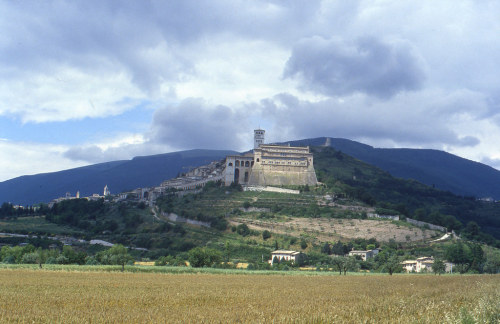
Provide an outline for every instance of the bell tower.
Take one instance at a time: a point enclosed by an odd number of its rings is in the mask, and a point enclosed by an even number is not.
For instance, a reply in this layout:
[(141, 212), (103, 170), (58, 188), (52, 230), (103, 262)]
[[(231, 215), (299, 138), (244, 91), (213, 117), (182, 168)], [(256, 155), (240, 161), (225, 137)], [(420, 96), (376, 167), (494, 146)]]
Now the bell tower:
[(260, 145), (264, 144), (265, 134), (265, 130), (263, 130), (259, 128), (259, 129), (254, 130), (254, 149), (258, 148)]

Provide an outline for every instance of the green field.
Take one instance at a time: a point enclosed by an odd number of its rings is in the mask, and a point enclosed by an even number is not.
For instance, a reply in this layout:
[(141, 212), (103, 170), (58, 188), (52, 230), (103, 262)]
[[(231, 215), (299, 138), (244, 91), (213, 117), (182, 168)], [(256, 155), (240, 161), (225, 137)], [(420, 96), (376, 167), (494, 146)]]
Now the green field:
[(43, 216), (34, 217), (28, 216), (30, 217), (22, 217), (7, 219), (0, 219), (0, 232), (14, 233), (29, 234), (34, 234), (49, 235), (53, 234), (58, 235), (81, 235), (84, 233), (80, 230), (77, 230), (71, 227), (67, 226), (63, 226), (52, 223), (46, 220)]
[(241, 323), (260, 323), (264, 322), (289, 323), (498, 323), (500, 316), (500, 275), (448, 275), (444, 276), (428, 275), (353, 275), (349, 276), (305, 274), (295, 275), (256, 275), (251, 272), (241, 271), (241, 275), (220, 272), (175, 274), (165, 273), (81, 271), (74, 267), (69, 267), (63, 271), (11, 268), (0, 268), (0, 322), (68, 323), (113, 323), (117, 322), (166, 323), (218, 323), (222, 322)]

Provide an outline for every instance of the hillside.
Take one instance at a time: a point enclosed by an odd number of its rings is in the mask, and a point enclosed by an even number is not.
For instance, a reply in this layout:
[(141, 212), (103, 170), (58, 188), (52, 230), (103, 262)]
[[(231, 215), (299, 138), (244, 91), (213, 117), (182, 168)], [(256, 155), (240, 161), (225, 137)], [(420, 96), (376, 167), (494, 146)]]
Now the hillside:
[[(500, 201), (500, 171), (483, 164), (465, 159), (442, 151), (426, 149), (409, 149), (399, 148), (395, 149), (377, 148), (350, 140), (338, 138), (328, 138), (328, 143), (332, 147), (369, 164), (376, 166), (396, 177), (407, 179), (413, 179), (425, 184), (460, 195), (481, 198), (490, 197)], [(327, 143), (327, 137), (290, 141), (291, 145), (301, 145), (320, 146)]]
[[(74, 195), (78, 189), (83, 196), (101, 192), (106, 184), (115, 193), (140, 187), (155, 186), (167, 179), (175, 177), (178, 173), (223, 158), (227, 155), (237, 153), (233, 151), (199, 150), (190, 150), (150, 156), (139, 157), (129, 160), (108, 162), (64, 171), (20, 177), (0, 183), (0, 202), (10, 202), (23, 205), (45, 202), (64, 195), (67, 191)], [(328, 143), (331, 147), (388, 172), (393, 176), (408, 179), (413, 179), (425, 184), (460, 195), (476, 197), (490, 197), (500, 200), (500, 171), (485, 165), (467, 160), (442, 151), (414, 149), (381, 149), (345, 139), (335, 138), (328, 138)], [(323, 146), (327, 141), (326, 137), (307, 139), (288, 142), (295, 145)]]
[(451, 230), (462, 230), (470, 221), (478, 224), (484, 232), (491, 236), (483, 236), (480, 240), (493, 242), (492, 237), (500, 238), (500, 204), (478, 201), (472, 198), (458, 196), (450, 192), (432, 188), (414, 180), (407, 180), (394, 177), (388, 173), (333, 149), (328, 147), (315, 147), (315, 164), (318, 180), (324, 183), (330, 188), (343, 192), (372, 206), (394, 210), (403, 215), (435, 224), (444, 226)]
[(115, 161), (57, 172), (18, 177), (4, 182), (0, 182), (0, 202), (9, 202), (22, 205), (29, 205), (41, 202), (48, 202), (56, 198), (64, 196), (67, 191), (74, 195), (79, 190), (81, 196), (88, 196), (94, 193), (102, 193), (104, 186), (108, 185), (113, 194), (142, 187), (158, 186), (163, 180), (175, 177), (180, 172), (185, 172), (194, 167), (203, 165), (223, 158), (227, 155), (237, 153), (233, 151), (201, 150), (190, 150), (150, 156), (136, 157), (131, 160)]
[[(395, 178), (386, 172), (329, 147), (312, 147), (320, 186), (315, 187), (301, 186), (293, 188), (301, 190), (299, 194), (258, 191), (244, 191), (237, 185), (226, 187), (210, 181), (201, 192), (179, 192), (172, 190), (158, 200), (152, 208), (134, 198), (125, 201), (113, 202), (110, 197), (107, 201), (68, 200), (55, 204), (52, 208), (44, 207), (38, 215), (18, 217), (14, 214), (0, 215), (0, 232), (26, 234), (22, 237), (0, 236), (0, 243), (7, 244), (29, 243), (46, 248), (54, 245), (55, 239), (61, 247), (69, 238), (75, 248), (92, 255), (103, 248), (88, 244), (92, 240), (98, 239), (131, 247), (136, 259), (155, 259), (167, 255), (186, 259), (188, 251), (197, 246), (214, 249), (233, 262), (249, 262), (254, 267), (266, 269), (271, 250), (282, 249), (306, 252), (312, 265), (330, 262), (332, 254), (347, 254), (352, 248), (364, 250), (381, 246), (383, 251), (378, 259), (362, 264), (363, 269), (382, 271), (389, 254), (395, 252), (408, 258), (430, 255), (442, 257), (451, 241), (433, 242), (444, 233), (424, 227), (418, 227), (403, 221), (368, 218), (369, 214), (374, 213), (405, 216), (454, 229), (462, 238), (500, 246), (499, 204), (486, 204), (426, 186), (418, 182)], [(482, 231), (495, 235), (496, 239)]]

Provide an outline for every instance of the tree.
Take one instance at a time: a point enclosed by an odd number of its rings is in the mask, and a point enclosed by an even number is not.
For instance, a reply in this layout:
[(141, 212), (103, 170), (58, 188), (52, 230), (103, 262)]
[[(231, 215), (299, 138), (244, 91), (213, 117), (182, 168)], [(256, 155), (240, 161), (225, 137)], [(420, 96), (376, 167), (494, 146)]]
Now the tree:
[(208, 267), (220, 263), (222, 259), (222, 255), (218, 250), (207, 248), (196, 247), (188, 251), (188, 260), (192, 267)]
[(472, 258), (471, 269), (480, 273), (484, 272), (483, 271), (485, 260), (486, 262), (484, 252), (481, 245), (477, 243), (473, 243), (468, 245), (469, 249), (470, 249)]
[(328, 242), (326, 242), (323, 246), (321, 250), (322, 253), (329, 255), (331, 254), (331, 251), (330, 246)]
[(462, 230), (462, 234), (467, 238), (472, 240), (476, 240), (478, 237), (480, 233), (480, 227), (476, 222), (472, 221), (471, 221), (467, 223), (466, 227)]
[(247, 225), (243, 223), (243, 224), (238, 225), (236, 228), (237, 233), (243, 236), (248, 236), (250, 234), (250, 230), (248, 226)]
[(267, 230), (264, 230), (262, 233), (263, 240), (267, 240), (267, 239), (271, 238), (271, 232)]
[(333, 253), (331, 254), (340, 255), (338, 256), (343, 255), (345, 254), (344, 249), (344, 244), (343, 246), (342, 242), (338, 241), (337, 243), (333, 244), (331, 251)]
[(39, 254), (36, 252), (29, 252), (31, 253), (27, 253), (22, 256), (21, 263), (26, 264), (38, 264), (40, 259)]
[(461, 242), (452, 245), (447, 248), (445, 252), (445, 256), (447, 260), (457, 265), (457, 267), (460, 273), (464, 273), (468, 271), (469, 268), (472, 261), (472, 256), (469, 249)]
[(128, 254), (127, 248), (120, 244), (116, 244), (109, 249), (98, 253), (96, 257), (100, 264), (118, 265), (122, 265), (122, 271), (124, 271), (124, 267), (126, 263), (133, 260), (132, 256)]
[(300, 245), (301, 249), (306, 249), (307, 247), (307, 243), (305, 239), (301, 239), (301, 241)]
[(339, 271), (339, 275), (343, 274), (346, 275), (347, 271), (356, 271), (359, 269), (359, 265), (355, 258), (354, 257), (338, 256), (331, 259), (331, 261), (332, 265)]
[(487, 273), (491, 274), (495, 274), (500, 273), (500, 253), (491, 253), (491, 254), (487, 256), (487, 259), (484, 266), (484, 271)]
[(74, 250), (71, 246), (65, 245), (63, 249), (62, 255), (67, 259), (66, 263), (69, 264), (77, 264), (81, 265), (85, 264), (87, 255), (86, 253), (82, 251), (78, 252), (74, 251)]
[(439, 274), (440, 275), (445, 272), (446, 268), (444, 261), (441, 259), (435, 259), (433, 265), (432, 264), (432, 269), (435, 274)]
[(395, 255), (391, 255), (388, 259), (384, 265), (384, 269), (391, 275), (396, 272), (400, 272), (402, 269), (400, 262), (397, 256)]
[(342, 265), (343, 261), (342, 257), (338, 256), (336, 257), (334, 257), (331, 259), (331, 263), (335, 269), (336, 268), (339, 272), (339, 276), (340, 275), (342, 274), (342, 270), (343, 266)]
[(480, 244), (475, 243), (473, 244), (466, 244), (459, 242), (448, 247), (445, 253), (445, 256), (447, 260), (457, 265), (457, 268), (460, 273), (464, 273), (470, 271), (468, 270), (473, 270), (478, 272), (482, 272), (485, 260), (484, 253)]

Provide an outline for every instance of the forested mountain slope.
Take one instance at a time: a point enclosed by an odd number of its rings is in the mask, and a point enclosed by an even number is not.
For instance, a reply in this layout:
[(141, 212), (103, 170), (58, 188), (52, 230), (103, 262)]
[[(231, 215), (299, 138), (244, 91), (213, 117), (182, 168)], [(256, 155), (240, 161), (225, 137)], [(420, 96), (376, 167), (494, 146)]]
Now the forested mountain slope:
[(486, 165), (459, 157), (442, 151), (426, 149), (391, 149), (377, 148), (350, 140), (338, 138), (331, 138), (322, 137), (318, 138), (300, 140), (288, 142), (292, 145), (304, 145), (317, 146), (327, 144), (332, 147), (365, 162), (376, 166), (388, 172), (394, 176), (407, 179), (414, 179), (425, 184), (444, 190), (448, 190), (458, 195), (473, 196), (477, 198), (490, 197), (500, 201), (500, 171)]

